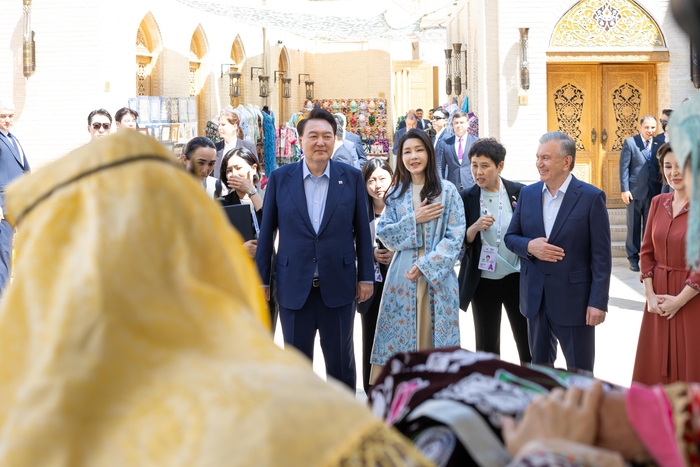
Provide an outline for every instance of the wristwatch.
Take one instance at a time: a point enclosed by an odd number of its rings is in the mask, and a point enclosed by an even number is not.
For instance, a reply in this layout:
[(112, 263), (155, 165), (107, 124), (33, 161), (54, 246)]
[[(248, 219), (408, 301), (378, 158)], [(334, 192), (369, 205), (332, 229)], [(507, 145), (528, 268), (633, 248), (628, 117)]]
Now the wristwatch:
[(253, 188), (248, 194), (250, 196), (252, 196), (258, 193), (258, 192), (257, 188)]

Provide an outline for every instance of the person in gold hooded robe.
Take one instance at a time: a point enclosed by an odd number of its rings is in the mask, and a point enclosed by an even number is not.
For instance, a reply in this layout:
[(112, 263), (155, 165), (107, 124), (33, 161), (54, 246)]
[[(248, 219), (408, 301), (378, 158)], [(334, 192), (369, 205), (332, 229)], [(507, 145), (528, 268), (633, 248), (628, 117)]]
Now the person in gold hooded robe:
[(220, 208), (158, 142), (135, 132), (121, 132), (83, 147), (7, 189), (7, 217), (17, 229), (15, 277), (0, 306), (0, 466), (160, 466), (250, 466), (429, 465), (406, 440), (388, 428), (338, 384), (321, 381), (301, 353), (276, 347), (270, 334), (267, 309), (256, 280), (257, 272)]

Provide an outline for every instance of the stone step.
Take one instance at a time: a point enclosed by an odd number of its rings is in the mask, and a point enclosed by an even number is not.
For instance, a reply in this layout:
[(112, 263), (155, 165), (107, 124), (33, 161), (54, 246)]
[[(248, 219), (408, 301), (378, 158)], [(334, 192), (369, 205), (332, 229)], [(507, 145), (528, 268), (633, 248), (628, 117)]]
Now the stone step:
[(615, 225), (619, 225), (626, 226), (626, 209), (608, 209), (608, 214), (611, 226)]
[(626, 258), (627, 256), (625, 245), (625, 241), (621, 241), (612, 241), (612, 257), (615, 258)]
[(620, 241), (624, 242), (626, 239), (627, 230), (625, 225), (611, 225), (610, 229), (611, 231), (611, 238), (612, 242)]

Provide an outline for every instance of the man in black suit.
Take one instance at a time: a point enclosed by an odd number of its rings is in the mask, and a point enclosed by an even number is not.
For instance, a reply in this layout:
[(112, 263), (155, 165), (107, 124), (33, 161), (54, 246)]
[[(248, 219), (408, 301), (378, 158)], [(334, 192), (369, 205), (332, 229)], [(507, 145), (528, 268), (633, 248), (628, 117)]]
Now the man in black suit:
[(4, 289), (5, 285), (9, 282), (10, 275), (13, 229), (4, 217), (4, 197), (5, 187), (16, 178), (30, 170), (26, 155), (21, 145), (15, 136), (10, 133), (14, 118), (14, 104), (0, 101), (0, 294)]
[(659, 165), (655, 155), (660, 144), (654, 138), (657, 123), (655, 118), (651, 115), (646, 115), (640, 119), (640, 133), (625, 140), (620, 156), (619, 167), (620, 173), (621, 195), (623, 201), (627, 206), (627, 230), (626, 249), (631, 271), (639, 272), (639, 254), (642, 238), (646, 224), (651, 199), (661, 193), (661, 179)]
[(424, 110), (420, 108), (416, 110), (417, 123), (417, 127), (418, 129), (427, 130), (430, 128), (430, 121), (426, 119), (423, 118)]
[[(659, 122), (661, 124), (662, 130), (654, 139), (658, 144), (659, 147), (664, 144), (670, 142), (670, 138), (667, 129), (668, 121), (673, 111), (672, 109), (663, 109)], [(660, 177), (662, 183), (662, 187), (661, 192), (665, 194), (674, 190), (667, 184), (662, 174), (660, 168), (657, 163), (657, 169), (659, 172), (658, 176)]]
[(399, 129), (394, 136), (394, 140), (392, 152), (395, 156), (397, 154), (399, 143), (400, 138), (407, 133), (410, 129), (415, 129), (417, 126), (417, 118), (415, 114), (410, 113), (405, 117), (404, 124), (405, 124), (404, 128)]

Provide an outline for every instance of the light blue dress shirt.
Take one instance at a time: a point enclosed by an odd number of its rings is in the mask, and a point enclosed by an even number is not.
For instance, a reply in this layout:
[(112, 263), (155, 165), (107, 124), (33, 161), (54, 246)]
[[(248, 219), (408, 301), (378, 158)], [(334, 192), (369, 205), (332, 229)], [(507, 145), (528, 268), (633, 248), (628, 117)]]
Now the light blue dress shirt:
[(543, 184), (542, 199), (543, 219), (546, 237), (549, 238), (554, 224), (568, 187), (572, 179), (572, 174), (569, 174), (567, 178), (557, 192), (553, 197), (547, 188), (546, 184)]
[(330, 178), (330, 163), (328, 163), (323, 174), (316, 178), (309, 170), (304, 160), (302, 169), (303, 173), (303, 180), (308, 212), (314, 230), (318, 234), (324, 214)]

